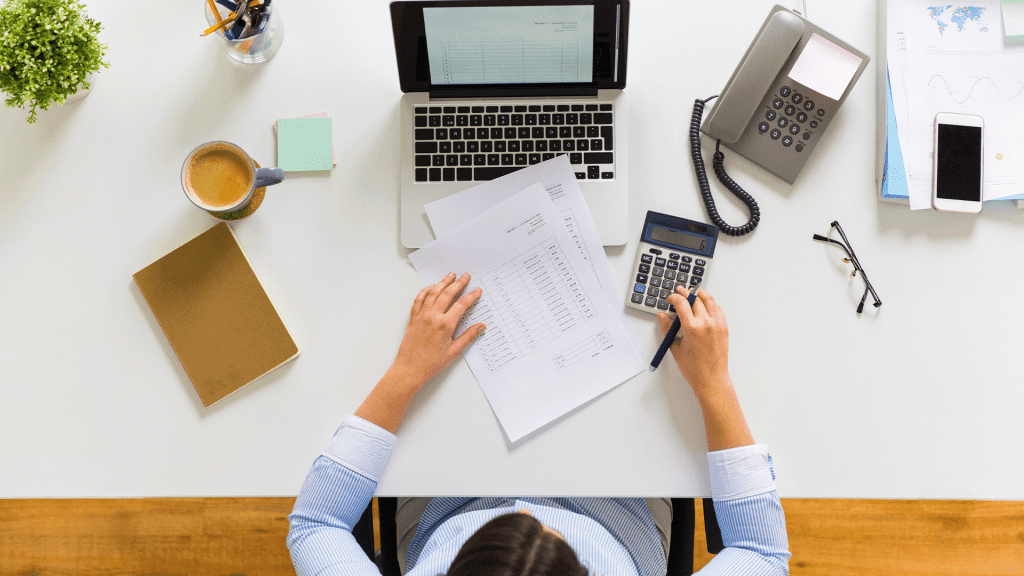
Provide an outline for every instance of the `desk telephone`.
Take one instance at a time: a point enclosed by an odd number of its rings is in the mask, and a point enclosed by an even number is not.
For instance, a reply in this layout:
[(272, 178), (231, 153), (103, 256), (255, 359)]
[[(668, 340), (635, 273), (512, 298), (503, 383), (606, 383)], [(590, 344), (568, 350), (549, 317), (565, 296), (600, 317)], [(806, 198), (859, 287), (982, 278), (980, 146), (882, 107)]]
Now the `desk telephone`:
[[(757, 226), (760, 216), (756, 201), (725, 173), (721, 149), (723, 145), (787, 182), (792, 184), (840, 107), (869, 62), (869, 57), (790, 10), (775, 5), (720, 95), (696, 101), (689, 134), (692, 160), (709, 218), (724, 233), (734, 236), (747, 234)], [(712, 197), (700, 149), (700, 132), (717, 141), (713, 167), (719, 180), (748, 206), (751, 216), (747, 224), (737, 227), (726, 224), (719, 215)], [(701, 124), (705, 103), (717, 98), (706, 120)]]

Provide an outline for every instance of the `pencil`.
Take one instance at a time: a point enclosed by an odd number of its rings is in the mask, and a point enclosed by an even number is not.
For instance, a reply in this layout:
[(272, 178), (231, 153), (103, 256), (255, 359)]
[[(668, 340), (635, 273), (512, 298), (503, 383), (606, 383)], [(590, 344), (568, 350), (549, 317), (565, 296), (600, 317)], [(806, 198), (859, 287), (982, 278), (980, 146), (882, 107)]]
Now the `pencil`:
[[(220, 29), (235, 20), (236, 14), (235, 12), (230, 12), (227, 17), (220, 21), (206, 30), (201, 35), (201, 37), (208, 35)], [(262, 4), (264, 0), (253, 0), (246, 6), (253, 7)], [(219, 18), (219, 14), (215, 7), (213, 7), (215, 15)], [(213, 0), (207, 0), (212, 4), (213, 4)]]
[(214, 0), (207, 0), (209, 6), (213, 14), (218, 22), (222, 20), (218, 9)]

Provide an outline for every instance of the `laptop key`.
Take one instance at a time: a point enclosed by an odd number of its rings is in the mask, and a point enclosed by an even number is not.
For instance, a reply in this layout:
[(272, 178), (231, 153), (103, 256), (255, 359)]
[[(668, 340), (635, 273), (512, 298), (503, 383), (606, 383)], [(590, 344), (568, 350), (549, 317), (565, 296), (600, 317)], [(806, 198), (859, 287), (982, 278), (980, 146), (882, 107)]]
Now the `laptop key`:
[(500, 154), (488, 154), (487, 157), (488, 161), (488, 165), (493, 166), (500, 164)]
[(589, 152), (584, 154), (584, 162), (587, 164), (613, 164), (613, 154), (608, 152)]
[(544, 126), (551, 124), (551, 114), (539, 114), (538, 117), (538, 124)]
[(497, 121), (496, 119), (496, 115), (483, 115), (484, 126), (495, 126)]
[(518, 131), (514, 128), (509, 127), (504, 129), (504, 139), (515, 139)]
[(584, 108), (588, 111), (596, 111), (599, 109), (597, 104), (587, 104)]
[(579, 123), (579, 115), (576, 113), (567, 113), (566, 116), (566, 124), (575, 125)]
[(444, 154), (451, 153), (452, 149), (452, 143), (449, 141), (439, 142), (439, 147), (438, 152)]
[(430, 114), (441, 114), (442, 112), (442, 108), (440, 107), (430, 107), (429, 110)]
[(415, 129), (415, 140), (433, 140), (434, 136), (434, 130), (429, 128), (425, 128), (421, 129)]
[(516, 140), (513, 140), (508, 142), (508, 151), (511, 152), (520, 152), (520, 142)]
[(460, 128), (453, 128), (449, 130), (449, 139), (454, 140), (462, 140), (462, 132)]
[(592, 123), (592, 113), (580, 113), (580, 124), (588, 125)]
[(443, 181), (455, 181), (455, 168), (443, 168)]
[(587, 171), (588, 179), (599, 179), (600, 173), (599, 166), (588, 166)]
[(524, 140), (521, 144), (523, 152), (534, 152), (533, 147), (534, 145), (532, 140)]
[(458, 155), (452, 154), (446, 156), (446, 166), (454, 166), (458, 165)]
[(547, 152), (547, 141), (543, 140), (537, 140), (534, 145), (537, 152)]
[(474, 106), (471, 108), (471, 112), (475, 114), (482, 113), (485, 111), (484, 107), (482, 106)]
[(418, 154), (430, 154), (437, 153), (438, 149), (438, 145), (437, 142), (416, 142), (415, 147), (415, 152)]
[(466, 143), (466, 151), (469, 153), (475, 153), (479, 152), (479, 142), (475, 141), (470, 141)]
[(585, 139), (581, 139), (576, 141), (576, 150), (584, 152), (589, 151), (589, 141)]
[(551, 140), (548, 144), (549, 150), (553, 152), (561, 152), (561, 140)]
[(500, 167), (486, 167), (482, 168), (478, 167), (473, 169), (474, 173), (474, 180), (481, 181), (486, 181), (495, 179), (520, 169), (524, 167), (520, 166), (502, 166)]
[(586, 138), (586, 128), (582, 126), (573, 126), (572, 137), (579, 139), (582, 138)]
[(575, 175), (576, 176), (578, 180), (585, 180), (586, 178), (586, 173), (582, 172), (576, 172)]
[(498, 114), (497, 117), (497, 126), (510, 126), (510, 118), (508, 114)]
[(570, 157), (570, 163), (575, 165), (579, 165), (583, 164), (582, 154), (578, 152), (574, 152), (569, 155)]
[(608, 103), (606, 104), (601, 104), (600, 106), (600, 110), (605, 111), (611, 111), (612, 109), (612, 104)]
[(456, 168), (456, 179), (459, 181), (471, 181), (473, 176), (472, 172), (472, 168)]
[(431, 127), (440, 127), (441, 125), (441, 116), (430, 116), (429, 118), (428, 125)]
[(479, 166), (486, 165), (486, 154), (473, 154), (473, 164)]
[(519, 153), (521, 154), (515, 154), (515, 164), (518, 165), (523, 165), (527, 164), (527, 155), (525, 154)]
[(494, 143), (494, 148), (496, 152), (502, 153), (507, 151), (507, 143), (504, 141), (499, 141)]
[(558, 127), (548, 127), (545, 131), (545, 137), (549, 139), (556, 138), (558, 137)]
[(457, 115), (456, 118), (456, 125), (462, 127), (469, 125), (469, 115)]
[(557, 105), (557, 110), (561, 112), (567, 112), (571, 109), (569, 105)]
[(492, 128), (490, 132), (490, 135), (491, 139), (501, 139), (503, 136), (503, 132), (501, 128)]
[(565, 115), (560, 113), (556, 113), (552, 115), (552, 123), (555, 125), (563, 125), (565, 122)]
[(495, 113), (499, 112), (499, 107), (497, 106), (487, 106), (486, 108), (486, 112), (489, 113)]
[(596, 126), (587, 126), (586, 128), (587, 138), (600, 138), (600, 127)]
[(432, 165), (436, 167), (444, 166), (444, 155), (432, 155)]
[(459, 166), (472, 166), (472, 155), (468, 154), (463, 154), (459, 156)]
[(524, 125), (524, 116), (521, 114), (513, 114), (511, 117), (511, 126), (520, 126)]
[(610, 113), (594, 113), (594, 124), (612, 124), (613, 120), (613, 115)]
[(559, 137), (564, 139), (568, 138), (572, 138), (572, 128), (568, 126), (564, 126), (559, 129)]
[(428, 109), (425, 107), (416, 107), (415, 110), (415, 114), (419, 115), (422, 114), (427, 114)]
[(562, 143), (562, 149), (565, 151), (570, 152), (575, 150), (575, 140), (563, 140)]
[(553, 112), (556, 110), (556, 106), (552, 105), (544, 105), (543, 107), (543, 111), (546, 112)]
[(542, 156), (542, 161), (546, 161), (551, 159), (555, 157), (554, 153), (543, 153)]
[(532, 138), (537, 139), (544, 138), (544, 128), (540, 127), (535, 127), (531, 129)]
[(501, 154), (501, 165), (512, 165), (514, 162), (514, 158), (513, 154)]
[(590, 142), (590, 147), (592, 151), (603, 151), (603, 140), (599, 139), (591, 139)]
[(423, 182), (428, 181), (428, 168), (417, 168), (415, 171), (415, 181), (419, 182)]
[(415, 155), (415, 166), (420, 167), (427, 167), (431, 166), (431, 155)]
[(541, 162), (540, 155), (539, 153), (531, 153), (528, 157), (529, 164), (532, 165), (537, 164)]
[(443, 113), (446, 114), (454, 114), (456, 111), (456, 107), (452, 106), (447, 106), (443, 108)]
[(489, 141), (482, 141), (481, 144), (481, 152), (485, 153), (489, 153), (493, 151), (493, 142)]
[(517, 112), (526, 112), (527, 110), (527, 106), (523, 105), (519, 105), (514, 107), (514, 111)]
[(517, 133), (519, 139), (525, 139), (530, 138), (530, 134), (531, 130), (528, 128), (523, 127), (518, 129)]
[(425, 116), (416, 116), (414, 119), (415, 123), (415, 127), (422, 128), (427, 126), (428, 118)]
[(442, 168), (429, 168), (429, 180), (433, 182), (441, 181), (441, 174)]
[(455, 126), (455, 115), (444, 115), (442, 118), (442, 122), (443, 126), (448, 127)]
[(613, 172), (602, 172), (601, 174), (601, 178), (604, 179), (613, 179)]
[(445, 128), (440, 128), (435, 130), (435, 138), (438, 140), (448, 140), (448, 130)]
[(467, 106), (459, 106), (457, 109), (457, 113), (460, 114), (467, 114), (470, 112), (470, 108)]
[(505, 112), (509, 113), (513, 112), (513, 107), (511, 106), (500, 106), (500, 112), (507, 113)]
[(613, 126), (601, 126), (601, 136), (604, 141), (604, 151), (613, 151)]
[(479, 115), (473, 115), (469, 117), (469, 126), (482, 126), (483, 120), (483, 116)]
[(537, 114), (527, 114), (525, 117), (525, 125), (529, 126), (533, 126), (537, 125)]

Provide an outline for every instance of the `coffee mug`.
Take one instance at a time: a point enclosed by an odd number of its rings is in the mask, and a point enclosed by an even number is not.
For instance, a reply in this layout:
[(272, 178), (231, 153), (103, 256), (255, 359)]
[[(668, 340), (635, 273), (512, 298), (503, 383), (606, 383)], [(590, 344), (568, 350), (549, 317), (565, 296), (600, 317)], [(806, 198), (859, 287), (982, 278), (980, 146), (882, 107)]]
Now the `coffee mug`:
[(257, 168), (251, 157), (237, 145), (224, 141), (215, 141), (202, 144), (194, 149), (187, 157), (181, 170), (181, 183), (186, 195), (196, 206), (216, 214), (232, 213), (245, 209), (249, 204), (256, 189), (276, 184), (282, 181), (284, 174), (280, 168)]

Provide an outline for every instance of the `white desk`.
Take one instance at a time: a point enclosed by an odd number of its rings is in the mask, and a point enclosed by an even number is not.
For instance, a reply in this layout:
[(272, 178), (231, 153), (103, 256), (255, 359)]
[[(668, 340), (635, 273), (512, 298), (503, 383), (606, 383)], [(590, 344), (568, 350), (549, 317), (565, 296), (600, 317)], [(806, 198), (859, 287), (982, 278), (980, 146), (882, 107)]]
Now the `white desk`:
[[(398, 83), (387, 2), (288, 3), (278, 6), (287, 30), (282, 50), (266, 65), (242, 68), (229, 61), (214, 38), (197, 38), (204, 25), (201, 0), (162, 9), (157, 38), (118, 2), (93, 0), (88, 11), (103, 24), (111, 67), (98, 75), (92, 93), (79, 103), (46, 112), (30, 127), (23, 111), (0, 109), (0, 438), (0, 497), (291, 495), (297, 493), (308, 468), (344, 415), (352, 412), (393, 359), (419, 282), (398, 239)], [(860, 81), (796, 184), (789, 187), (731, 153), (726, 169), (759, 200), (764, 218), (753, 236), (720, 241), (709, 286), (730, 319), (732, 373), (753, 434), (773, 452), (782, 497), (1024, 498), (1024, 371), (1018, 350), (1024, 317), (1024, 268), (1015, 263), (1024, 241), (1024, 216), (1007, 203), (989, 205), (978, 217), (922, 212), (876, 202), (874, 187), (874, 67)], [(460, 360), (422, 393), (409, 413), (379, 491), (386, 494), (708, 495), (702, 421), (691, 391), (670, 362), (653, 375), (644, 373), (511, 448), (467, 366)], [(177, 183), (181, 162), (194, 145), (217, 138), (237, 142), (265, 165), (275, 164), (274, 120), (324, 110), (334, 116), (338, 166), (330, 175), (296, 175), (271, 190), (259, 212), (232, 227), (303, 354), (296, 361), (209, 409), (204, 408), (131, 278), (133, 273), (216, 223), (188, 202)], [(693, 100), (719, 92), (773, 2), (704, 5), (664, 0), (634, 1), (629, 62), (631, 189), (630, 220), (637, 237), (647, 209), (705, 219), (689, 162), (686, 133)], [(875, 4), (810, 1), (809, 14), (818, 24), (872, 55), (875, 47)], [(863, 284), (839, 270), (827, 247), (810, 239), (839, 219), (885, 304), (854, 314)], [(607, 249), (625, 290), (637, 245)], [(636, 314), (631, 319), (645, 349), (653, 353), (658, 339), (651, 316)], [(721, 212), (733, 224), (746, 221), (739, 204), (713, 181)]]

